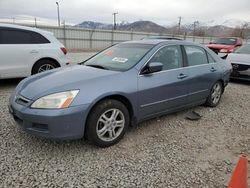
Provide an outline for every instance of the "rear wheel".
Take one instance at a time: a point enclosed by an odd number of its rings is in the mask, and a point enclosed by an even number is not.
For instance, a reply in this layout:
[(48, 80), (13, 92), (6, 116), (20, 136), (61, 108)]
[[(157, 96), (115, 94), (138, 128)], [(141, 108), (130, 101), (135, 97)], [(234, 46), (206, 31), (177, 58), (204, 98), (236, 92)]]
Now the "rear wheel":
[(86, 126), (86, 133), (87, 139), (93, 143), (93, 144), (98, 146), (101, 147), (107, 147), (115, 144), (121, 140), (125, 133), (128, 127), (129, 123), (129, 113), (127, 109), (124, 104), (116, 100), (108, 99), (97, 104), (90, 113), (89, 117), (88, 118)]
[(223, 91), (223, 86), (221, 82), (219, 81), (217, 81), (212, 87), (212, 88), (205, 104), (208, 106), (213, 107), (217, 106), (219, 104)]
[(34, 66), (32, 70), (32, 75), (35, 74), (43, 72), (49, 70), (53, 69), (58, 67), (56, 63), (50, 60), (41, 60), (37, 62)]

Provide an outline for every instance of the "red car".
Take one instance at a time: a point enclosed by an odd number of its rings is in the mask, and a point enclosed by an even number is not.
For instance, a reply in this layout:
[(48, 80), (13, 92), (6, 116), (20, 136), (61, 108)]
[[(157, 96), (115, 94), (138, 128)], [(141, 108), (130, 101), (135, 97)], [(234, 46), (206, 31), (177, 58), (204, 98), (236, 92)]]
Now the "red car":
[(243, 44), (243, 40), (241, 38), (233, 37), (225, 37), (221, 38), (218, 38), (211, 42), (206, 46), (212, 50), (222, 58), (227, 56), (228, 54), (232, 52)]

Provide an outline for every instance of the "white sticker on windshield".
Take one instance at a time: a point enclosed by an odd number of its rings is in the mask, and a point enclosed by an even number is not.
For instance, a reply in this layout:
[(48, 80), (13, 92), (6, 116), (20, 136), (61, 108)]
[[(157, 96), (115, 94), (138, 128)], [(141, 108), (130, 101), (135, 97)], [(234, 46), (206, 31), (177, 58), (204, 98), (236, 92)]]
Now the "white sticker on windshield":
[(113, 61), (121, 63), (124, 63), (128, 61), (128, 59), (127, 58), (115, 57), (111, 60)]

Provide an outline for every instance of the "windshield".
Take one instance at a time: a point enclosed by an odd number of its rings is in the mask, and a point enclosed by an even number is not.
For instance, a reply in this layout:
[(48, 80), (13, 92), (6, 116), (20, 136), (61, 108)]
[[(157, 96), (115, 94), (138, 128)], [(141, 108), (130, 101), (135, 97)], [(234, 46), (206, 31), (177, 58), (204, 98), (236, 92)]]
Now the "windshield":
[(237, 41), (237, 39), (235, 38), (217, 38), (219, 39), (215, 39), (212, 43), (214, 44), (218, 44), (231, 45), (235, 45)]
[(153, 46), (152, 44), (145, 44), (127, 43), (123, 43), (111, 47), (98, 54), (84, 63), (84, 65), (99, 68), (117, 71), (125, 71), (129, 69), (138, 63), (141, 59)]
[(241, 47), (236, 50), (235, 49), (235, 53), (244, 54), (250, 54), (250, 44), (246, 44), (248, 45), (245, 45)]

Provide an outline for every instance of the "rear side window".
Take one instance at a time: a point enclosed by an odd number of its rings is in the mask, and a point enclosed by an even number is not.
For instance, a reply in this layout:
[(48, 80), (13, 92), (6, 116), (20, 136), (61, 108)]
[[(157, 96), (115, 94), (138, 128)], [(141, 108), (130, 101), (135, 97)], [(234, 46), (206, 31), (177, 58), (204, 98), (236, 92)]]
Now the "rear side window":
[(207, 56), (205, 50), (203, 48), (196, 46), (184, 46), (187, 56), (188, 61), (188, 65), (191, 66), (206, 64), (208, 63)]
[(50, 41), (40, 34), (35, 32), (31, 32), (31, 36), (32, 40), (31, 38), (33, 44), (39, 44), (50, 43)]
[(208, 60), (209, 63), (215, 63), (216, 62), (212, 56), (207, 52)]
[(161, 48), (152, 58), (150, 61), (151, 62), (159, 62), (163, 64), (163, 70), (167, 70), (174, 69), (182, 67), (182, 54), (180, 46), (168, 46)]
[(50, 43), (47, 39), (38, 33), (30, 31), (23, 30), (17, 29), (4, 29), (0, 28), (0, 44), (35, 44)]

